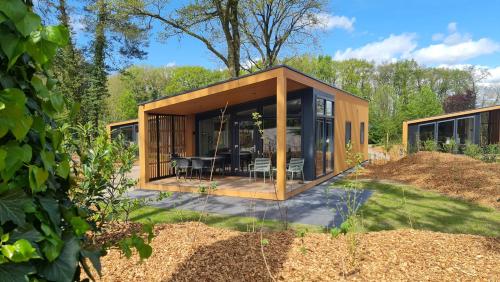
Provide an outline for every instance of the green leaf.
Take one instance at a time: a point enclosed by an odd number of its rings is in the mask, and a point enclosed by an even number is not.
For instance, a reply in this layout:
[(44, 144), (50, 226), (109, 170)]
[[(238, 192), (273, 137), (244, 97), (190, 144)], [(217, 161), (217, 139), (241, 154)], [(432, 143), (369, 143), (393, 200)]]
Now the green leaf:
[(48, 214), (51, 221), (54, 225), (55, 226), (59, 226), (60, 224), (61, 219), (60, 214), (58, 201), (53, 198), (45, 197), (38, 197), (38, 199), (40, 203), (43, 208), (47, 213)]
[(33, 227), (34, 226), (28, 223), (27, 223), (22, 226), (18, 227), (11, 232), (10, 241), (15, 241), (21, 239), (25, 239), (33, 243), (39, 242), (44, 239), (44, 236)]
[(26, 36), (30, 35), (30, 33), (38, 28), (42, 22), (42, 21), (38, 15), (32, 12), (28, 12), (21, 20), (14, 22), (14, 23), (19, 31), (22, 35)]
[(11, 131), (16, 138), (19, 141), (23, 139), (29, 131), (33, 122), (33, 120), (31, 116), (23, 116), (23, 117), (17, 120), (17, 123), (15, 127), (10, 129), (12, 130)]
[(34, 165), (30, 165), (29, 168), (29, 181), (30, 187), (33, 192), (34, 193), (41, 192), (46, 190), (46, 186), (44, 184), (50, 174), (47, 171), (42, 168), (38, 167)]
[(10, 260), (15, 263), (26, 262), (33, 258), (39, 258), (37, 251), (30, 243), (30, 242), (24, 239), (19, 239), (14, 244), (10, 245), (3, 245), (1, 249), (3, 255)]
[(139, 253), (140, 258), (142, 259), (146, 259), (150, 257), (152, 253), (152, 247), (150, 245), (144, 244), (137, 248)]
[(25, 16), (28, 11), (26, 5), (20, 0), (2, 0), (2, 5), (0, 5), (0, 11), (2, 12), (9, 18), (15, 22), (20, 20)]
[(10, 61), (14, 56), (15, 58), (17, 45), (19, 44), (20, 40), (18, 37), (11, 33), (2, 29), (0, 33), (0, 46), (2, 50), (5, 54)]
[(45, 168), (47, 169), (45, 170), (51, 170), (55, 164), (55, 155), (53, 152), (44, 150), (40, 152), (40, 155)]
[(48, 41), (58, 44), (60, 46), (65, 46), (69, 41), (69, 29), (62, 25), (57, 25), (59, 26), (49, 26), (45, 27), (42, 33), (42, 37)]
[(1, 23), (7, 20), (7, 17), (2, 14), (4, 13), (0, 13), (0, 23)]
[(58, 257), (54, 262), (41, 266), (39, 270), (44, 277), (49, 280), (54, 281), (72, 281), (78, 264), (78, 259), (80, 251), (80, 245), (79, 240), (75, 237), (69, 237), (64, 240), (64, 247), (62, 251)]
[(70, 167), (69, 160), (68, 162), (65, 158), (64, 160), (62, 160), (56, 170), (57, 175), (65, 179), (68, 177), (70, 171)]
[(71, 218), (70, 222), (73, 228), (75, 233), (77, 236), (81, 236), (85, 234), (86, 232), (86, 231), (90, 230), (90, 225), (83, 219), (79, 217), (75, 217)]
[(61, 94), (53, 92), (52, 94), (51, 92), (50, 98), (49, 96), (52, 106), (59, 112), (61, 112), (64, 108), (64, 100)]
[(53, 144), (53, 148), (57, 149), (60, 147), (62, 139), (63, 139), (63, 135), (60, 130), (55, 129), (50, 132), (50, 137)]
[(39, 27), (41, 23), (41, 19), (39, 16), (32, 12), (27, 12), (25, 16), (21, 19), (17, 21), (15, 21), (15, 25), (20, 33), (24, 36), (28, 36), (31, 32), (35, 30)]
[(23, 207), (31, 201), (24, 192), (20, 189), (16, 189), (14, 190), (10, 190), (5, 193), (0, 195), (0, 223), (3, 224), (8, 221), (12, 221), (15, 225), (23, 225), (25, 222), (25, 215)]
[(49, 92), (47, 88), (41, 78), (37, 76), (33, 76), (31, 80), (31, 83), (34, 88), (36, 91), (37, 96), (44, 100), (49, 100)]
[(101, 268), (102, 268), (101, 265), (100, 258), (103, 254), (101, 250), (94, 250), (82, 249), (81, 251), (81, 255), (84, 257), (88, 258), (91, 262), (93, 266), (100, 276), (102, 275)]
[(0, 148), (0, 171), (3, 170), (4, 170), (5, 166), (5, 160), (7, 156), (7, 152), (4, 150)]
[(28, 275), (35, 273), (35, 268), (31, 265), (27, 263), (8, 263), (4, 264), (0, 264), (0, 275), (1, 281), (18, 282), (24, 282), (29, 281)]
[(23, 162), (26, 163), (31, 160), (31, 147), (27, 144), (25, 144), (21, 147), (18, 146), (16, 142), (10, 142), (5, 145), (0, 147), (7, 152), (7, 156), (5, 159), (5, 168), (2, 170), (0, 170), (0, 173), (4, 181), (8, 181), (16, 172), (19, 169), (23, 166)]
[(0, 242), (2, 243), (6, 243), (5, 242), (9, 241), (9, 233), (5, 233), (7, 234), (3, 234), (0, 238)]

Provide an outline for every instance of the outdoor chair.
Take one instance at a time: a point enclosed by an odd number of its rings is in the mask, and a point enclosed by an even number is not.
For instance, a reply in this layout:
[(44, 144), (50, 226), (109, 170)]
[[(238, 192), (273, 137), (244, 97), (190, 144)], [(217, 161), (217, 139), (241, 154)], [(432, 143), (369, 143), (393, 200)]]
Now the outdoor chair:
[(175, 162), (175, 172), (177, 179), (179, 179), (181, 175), (182, 172), (185, 172), (184, 179), (188, 178), (187, 177), (188, 171), (190, 169), (189, 160), (184, 158), (174, 158), (173, 157), (172, 162)]
[(252, 171), (255, 179), (256, 179), (256, 173), (258, 172), (262, 172), (264, 177), (264, 182), (265, 184), (266, 177), (266, 173), (268, 173), (271, 180), (272, 182), (273, 178), (271, 168), (271, 160), (268, 158), (256, 158), (253, 164), (249, 164), (248, 169), (249, 167), (249, 180), (253, 179), (252, 178)]
[(210, 167), (206, 166), (206, 162), (200, 159), (198, 159), (194, 158), (193, 160), (192, 158), (191, 174), (190, 178), (192, 179), (193, 170), (199, 171), (198, 172), (198, 179), (202, 180), (201, 179), (203, 174), (203, 169), (210, 169), (208, 168)]
[(301, 174), (302, 178), (302, 182), (304, 182), (304, 174), (303, 170), (304, 164), (304, 159), (302, 158), (291, 158), (289, 163), (287, 167), (287, 175), (291, 175), (291, 179), (292, 181), (294, 179), (294, 175), (299, 174)]

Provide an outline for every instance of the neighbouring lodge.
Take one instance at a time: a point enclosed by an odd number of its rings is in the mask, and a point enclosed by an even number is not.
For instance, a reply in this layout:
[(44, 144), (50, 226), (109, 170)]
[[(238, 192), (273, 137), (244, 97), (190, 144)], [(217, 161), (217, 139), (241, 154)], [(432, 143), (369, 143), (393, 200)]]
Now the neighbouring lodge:
[[(138, 122), (139, 138), (140, 188), (173, 191), (195, 192), (208, 183), (210, 168), (214, 159), (215, 175), (213, 179), (218, 185), (212, 194), (254, 198), (283, 200), (295, 195), (348, 169), (346, 162), (346, 144), (350, 142), (354, 152), (362, 153), (364, 161), (368, 158), (368, 101), (306, 75), (287, 66), (277, 66), (266, 70), (217, 83), (198, 89), (140, 104)], [(111, 125), (110, 132), (123, 130), (122, 126), (134, 126), (135, 120)], [(254, 113), (260, 113), (260, 124), (255, 120)], [(222, 119), (223, 110), (227, 104), (226, 110)], [(218, 137), (219, 145), (215, 152)]]
[(500, 106), (495, 106), (463, 111), (407, 121), (403, 123), (403, 145), (409, 151), (416, 151), (420, 149), (425, 141), (430, 140), (434, 141), (441, 147), (445, 144), (452, 142), (458, 147), (459, 152), (462, 152), (464, 147), (468, 144), (476, 144), (480, 146), (485, 146), (489, 144), (496, 144), (500, 142)]

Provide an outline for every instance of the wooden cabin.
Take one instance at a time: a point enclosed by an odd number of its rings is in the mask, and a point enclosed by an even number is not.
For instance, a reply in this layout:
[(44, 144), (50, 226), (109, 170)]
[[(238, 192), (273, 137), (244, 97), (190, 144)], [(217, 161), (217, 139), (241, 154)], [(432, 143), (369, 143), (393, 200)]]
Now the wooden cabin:
[(460, 153), (467, 143), (476, 144), (480, 146), (485, 146), (489, 144), (496, 144), (500, 142), (500, 105), (458, 112), (411, 120), (403, 122), (403, 129), (402, 139), (404, 147), (410, 152), (417, 151), (422, 147), (423, 142), (429, 140), (433, 140), (440, 146), (454, 142), (457, 146)]
[[(346, 162), (346, 143), (351, 142), (354, 151), (362, 153), (364, 159), (368, 159), (368, 101), (286, 66), (277, 66), (272, 68), (175, 95), (140, 104), (138, 109), (140, 174), (140, 188), (157, 190), (195, 192), (199, 191), (201, 186), (208, 185), (208, 180), (187, 177), (175, 178), (172, 158), (213, 158), (218, 137), (217, 156), (224, 156), (224, 167), (218, 167), (214, 179), (218, 186), (211, 194), (265, 199), (284, 200), (310, 188), (348, 169)], [(257, 157), (269, 157), (272, 161), (273, 181), (249, 178), (249, 166)], [(304, 182), (300, 176), (293, 179), (287, 173), (287, 162), (292, 158), (304, 158)], [(258, 113), (262, 116), (261, 131), (256, 124), (252, 113)], [(222, 111), (227, 106), (226, 110), (221, 124)]]

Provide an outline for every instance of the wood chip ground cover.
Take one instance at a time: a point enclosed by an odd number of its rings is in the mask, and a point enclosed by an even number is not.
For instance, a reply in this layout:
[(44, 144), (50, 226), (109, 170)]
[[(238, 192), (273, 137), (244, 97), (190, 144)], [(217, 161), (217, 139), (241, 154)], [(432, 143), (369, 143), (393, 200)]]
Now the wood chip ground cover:
[[(406, 229), (392, 231), (372, 232), (357, 235), (358, 245), (357, 272), (348, 276), (342, 275), (349, 270), (348, 264), (349, 256), (347, 250), (345, 236), (334, 238), (327, 234), (310, 233), (305, 235), (303, 242), (293, 231), (264, 233), (264, 237), (269, 243), (264, 248), (271, 275), (277, 280), (286, 281), (379, 280), (427, 280), (442, 281), (471, 280), (494, 281), (500, 279), (500, 240), (481, 236), (449, 234)], [(156, 230), (157, 235), (152, 243), (153, 255), (147, 260), (140, 262), (136, 259), (126, 259), (116, 250), (111, 250), (103, 259), (103, 272), (102, 281), (271, 281), (262, 257), (260, 247), (261, 238), (259, 233), (248, 233), (210, 227), (196, 223), (157, 225)]]
[(419, 152), (396, 161), (392, 161), (379, 165), (368, 165), (366, 171), (365, 169), (360, 177), (378, 180), (391, 180), (413, 185), (421, 188), (428, 189), (448, 195), (453, 197), (457, 197), (500, 209), (500, 163), (486, 163), (466, 156), (432, 152)]

